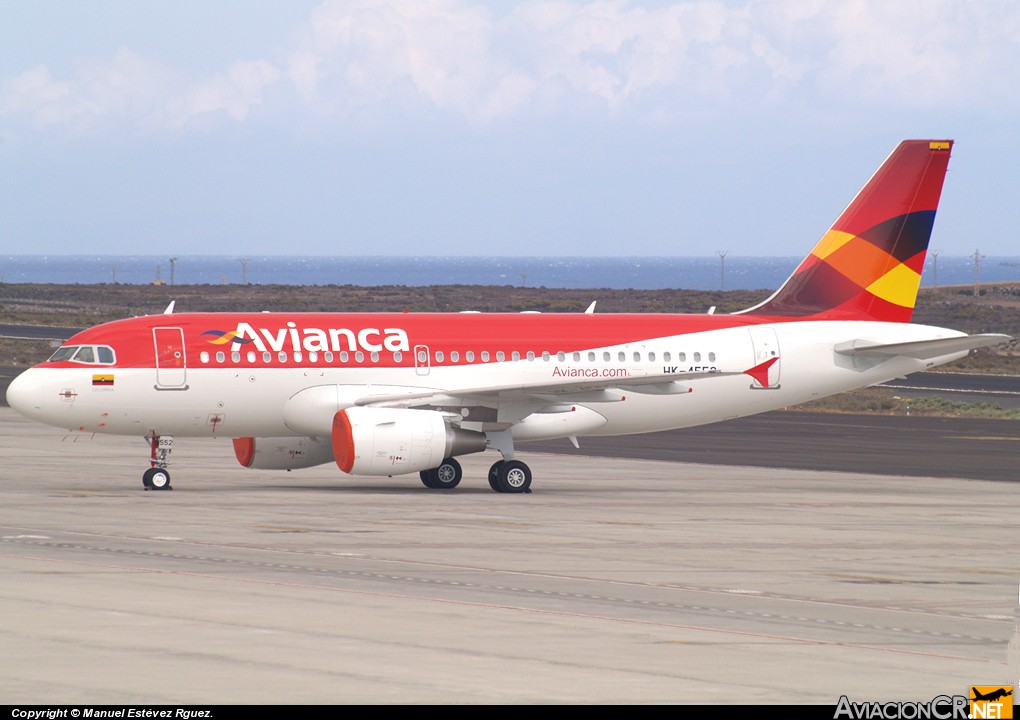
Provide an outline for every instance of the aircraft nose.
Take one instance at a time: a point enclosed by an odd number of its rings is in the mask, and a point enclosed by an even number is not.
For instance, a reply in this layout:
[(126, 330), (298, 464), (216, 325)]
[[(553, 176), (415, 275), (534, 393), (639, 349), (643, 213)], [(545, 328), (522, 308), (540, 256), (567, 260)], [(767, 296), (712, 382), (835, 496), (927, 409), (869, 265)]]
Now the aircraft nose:
[(42, 384), (38, 372), (32, 368), (23, 372), (12, 380), (7, 390), (6, 396), (8, 404), (19, 413), (28, 417), (35, 417), (41, 409), (42, 391)]

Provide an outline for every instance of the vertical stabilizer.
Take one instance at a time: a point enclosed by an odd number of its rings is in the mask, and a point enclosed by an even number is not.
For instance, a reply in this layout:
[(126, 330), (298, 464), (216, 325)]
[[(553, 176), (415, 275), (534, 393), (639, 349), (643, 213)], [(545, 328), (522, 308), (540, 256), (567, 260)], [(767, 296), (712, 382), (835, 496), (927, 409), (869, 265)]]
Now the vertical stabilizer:
[(744, 312), (768, 316), (821, 316), (828, 319), (865, 319), (908, 323), (912, 314), (953, 140), (908, 140), (900, 143), (781, 288), (765, 302)]

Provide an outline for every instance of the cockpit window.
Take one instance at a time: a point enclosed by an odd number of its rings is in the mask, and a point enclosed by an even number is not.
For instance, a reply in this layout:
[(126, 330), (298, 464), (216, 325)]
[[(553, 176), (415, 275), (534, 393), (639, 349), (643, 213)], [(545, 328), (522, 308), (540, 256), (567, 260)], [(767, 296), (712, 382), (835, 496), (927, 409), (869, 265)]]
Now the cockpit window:
[(108, 346), (65, 346), (60, 348), (49, 358), (49, 362), (71, 361), (86, 364), (96, 364), (111, 365), (115, 363), (115, 354), (112, 348)]
[(68, 360), (79, 350), (78, 346), (65, 346), (60, 348), (47, 360), (50, 362), (54, 362)]

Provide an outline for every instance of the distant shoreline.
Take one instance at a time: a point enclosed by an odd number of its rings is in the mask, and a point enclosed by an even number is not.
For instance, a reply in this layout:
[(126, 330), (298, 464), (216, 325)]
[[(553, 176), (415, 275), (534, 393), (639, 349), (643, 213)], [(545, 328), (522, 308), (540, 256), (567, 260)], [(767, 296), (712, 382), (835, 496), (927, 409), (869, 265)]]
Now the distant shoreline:
[[(267, 285), (380, 287), (393, 285), (415, 287), (458, 285), (538, 287), (565, 289), (603, 288), (648, 290), (668, 288), (684, 288), (698, 290), (777, 289), (801, 262), (801, 256), (741, 256), (728, 253), (724, 260), (716, 256), (552, 257), (390, 256), (261, 256), (243, 257), (219, 255), (156, 256), (152, 255), (12, 255), (0, 256), (0, 282), (12, 284), (87, 284), (146, 285), (156, 281), (174, 285)], [(922, 286), (973, 284), (974, 273), (972, 256), (940, 256), (928, 255)], [(1020, 281), (1020, 257), (981, 257), (980, 276), (983, 283)]]

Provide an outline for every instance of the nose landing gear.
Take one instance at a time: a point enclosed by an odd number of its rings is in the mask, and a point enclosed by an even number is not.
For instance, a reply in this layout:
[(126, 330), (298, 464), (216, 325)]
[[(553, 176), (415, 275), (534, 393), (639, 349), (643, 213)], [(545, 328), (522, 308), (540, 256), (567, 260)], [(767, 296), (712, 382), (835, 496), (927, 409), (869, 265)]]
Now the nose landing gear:
[(170, 455), (172, 451), (174, 441), (172, 436), (159, 436), (154, 434), (145, 438), (150, 444), (151, 452), (150, 459), (151, 467), (144, 472), (142, 478), (142, 483), (145, 490), (173, 490), (170, 481), (170, 475), (167, 469), (170, 463)]

